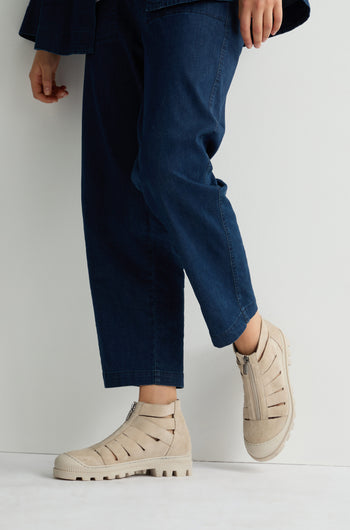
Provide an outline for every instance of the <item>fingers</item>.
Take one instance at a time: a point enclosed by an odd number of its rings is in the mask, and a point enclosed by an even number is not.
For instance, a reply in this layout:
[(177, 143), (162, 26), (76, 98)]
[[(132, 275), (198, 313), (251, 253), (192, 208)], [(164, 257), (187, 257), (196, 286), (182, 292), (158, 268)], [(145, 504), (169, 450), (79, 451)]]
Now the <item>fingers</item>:
[(282, 22), (283, 18), (283, 14), (282, 3), (277, 3), (279, 4), (275, 4), (273, 12), (273, 25), (271, 33), (273, 35), (280, 29)]
[(268, 9), (264, 12), (263, 16), (262, 27), (262, 42), (265, 42), (268, 38), (271, 32), (273, 21), (273, 13), (272, 9)]
[(258, 4), (259, 7), (253, 10), (252, 26), (252, 30), (254, 46), (258, 49), (261, 45), (262, 39), (262, 30), (264, 13)]
[(52, 95), (56, 96), (59, 99), (61, 99), (67, 95), (68, 95), (68, 91), (66, 89), (66, 85), (57, 86), (55, 82), (56, 81), (53, 81), (52, 88)]
[(36, 99), (42, 102), (49, 103), (56, 102), (66, 96), (68, 92), (65, 85), (59, 86), (56, 85), (55, 76), (56, 71), (59, 61), (59, 56), (43, 51), (38, 51), (34, 60), (32, 68), (29, 75), (33, 96)]
[(57, 102), (60, 98), (64, 97), (63, 94), (68, 93), (64, 86), (60, 87), (56, 87), (55, 85), (51, 86), (51, 94), (47, 96), (44, 92), (42, 79), (41, 76), (37, 74), (30, 77), (33, 96), (36, 100), (37, 99), (42, 102), (47, 103)]
[(62, 85), (58, 87), (55, 87), (55, 93), (59, 100), (60, 99), (61, 99), (69, 94), (69, 93), (66, 89), (66, 85)]
[(36, 72), (32, 73), (32, 71), (29, 76), (30, 77), (31, 85), (33, 96), (34, 98), (39, 100), (40, 101), (48, 103), (52, 102), (57, 100), (52, 96), (45, 96), (43, 90), (42, 79), (41, 74), (40, 74)]
[(50, 96), (52, 93), (52, 86), (54, 79), (55, 75), (54, 73), (48, 64), (44, 64), (41, 66), (42, 70), (42, 83), (43, 91), (45, 95)]
[(44, 94), (42, 81), (40, 76), (31, 76), (31, 82), (33, 97), (38, 100), (42, 102), (47, 103), (57, 102), (58, 100), (63, 98), (69, 94), (66, 88), (66, 85), (57, 86), (53, 83), (50, 97)]
[(241, 33), (244, 43), (247, 48), (255, 47), (260, 48), (262, 42), (264, 42), (269, 38), (270, 34), (274, 35), (280, 28), (282, 21), (282, 0), (240, 0), (239, 5), (239, 11), (240, 27)]
[(251, 48), (252, 46), (251, 29), (251, 12), (244, 8), (243, 7), (242, 12), (240, 18), (240, 28), (242, 37), (244, 41), (244, 43), (247, 48)]

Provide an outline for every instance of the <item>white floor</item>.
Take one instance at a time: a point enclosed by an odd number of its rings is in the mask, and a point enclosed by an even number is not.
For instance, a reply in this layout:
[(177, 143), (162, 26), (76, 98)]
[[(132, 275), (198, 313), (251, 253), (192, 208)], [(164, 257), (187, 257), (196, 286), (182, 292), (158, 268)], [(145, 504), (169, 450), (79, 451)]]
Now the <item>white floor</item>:
[(284, 465), (269, 463), (226, 463), (194, 461), (192, 477), (156, 477), (139, 475), (115, 480), (88, 482), (59, 480), (52, 477), (52, 466), (55, 455), (46, 455), (15, 453), (0, 453), (0, 528), (6, 530), (34, 530), (127, 529), (206, 529), (211, 528), (226, 529), (287, 530), (291, 529), (346, 530), (350, 529), (350, 500), (349, 495), (350, 467), (336, 467), (296, 465)]

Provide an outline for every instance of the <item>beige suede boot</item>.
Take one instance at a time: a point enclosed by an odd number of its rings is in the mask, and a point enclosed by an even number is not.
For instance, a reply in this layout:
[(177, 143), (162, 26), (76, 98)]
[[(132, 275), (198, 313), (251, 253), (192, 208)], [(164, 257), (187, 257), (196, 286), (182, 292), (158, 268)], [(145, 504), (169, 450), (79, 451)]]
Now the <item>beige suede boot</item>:
[(242, 376), (244, 393), (243, 421), (244, 441), (246, 449), (252, 458), (259, 461), (269, 460), (275, 457), (283, 448), (292, 428), (295, 415), (293, 396), (288, 374), (289, 356), (289, 345), (283, 332), (268, 320), (262, 318), (261, 333), (256, 351), (249, 355), (240, 354), (233, 343), (233, 348), (236, 355), (236, 360)]
[(138, 401), (134, 401), (124, 422), (116, 431), (102, 441), (84, 449), (70, 451), (57, 456), (54, 463), (53, 474), (55, 478), (74, 480), (96, 480), (122, 478), (132, 475), (141, 474), (149, 474), (157, 477), (180, 476), (188, 476), (192, 474), (192, 449), (190, 435), (180, 405), (180, 399), (176, 400), (168, 404), (155, 404)]

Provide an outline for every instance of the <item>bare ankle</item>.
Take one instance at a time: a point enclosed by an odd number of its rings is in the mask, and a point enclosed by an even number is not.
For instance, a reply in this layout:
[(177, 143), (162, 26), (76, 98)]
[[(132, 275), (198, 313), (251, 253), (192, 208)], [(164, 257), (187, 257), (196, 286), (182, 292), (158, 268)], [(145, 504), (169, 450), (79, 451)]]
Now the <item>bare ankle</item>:
[(249, 321), (244, 331), (236, 341), (234, 341), (234, 345), (241, 354), (245, 355), (249, 355), (255, 352), (257, 348), (259, 340), (261, 329), (262, 318), (258, 311), (257, 311), (253, 317)]
[(166, 404), (171, 403), (177, 399), (176, 386), (156, 385), (141, 385), (139, 388), (139, 401), (148, 402), (146, 403)]

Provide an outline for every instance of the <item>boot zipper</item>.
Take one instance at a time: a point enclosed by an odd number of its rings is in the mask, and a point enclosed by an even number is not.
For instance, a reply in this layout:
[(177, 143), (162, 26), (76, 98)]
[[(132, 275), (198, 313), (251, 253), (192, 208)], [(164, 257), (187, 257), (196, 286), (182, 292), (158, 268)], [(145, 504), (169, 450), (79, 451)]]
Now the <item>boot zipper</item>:
[(136, 407), (137, 402), (135, 401), (134, 400), (127, 415), (125, 420), (123, 421), (127, 421), (130, 417), (131, 415), (134, 411)]
[(250, 375), (249, 379), (254, 401), (255, 411), (256, 417), (259, 421), (261, 418), (261, 414), (259, 402), (258, 397), (258, 393), (257, 389), (254, 375), (253, 370), (249, 361), (249, 356), (245, 355), (244, 357), (243, 372), (246, 376), (248, 373), (248, 366)]

